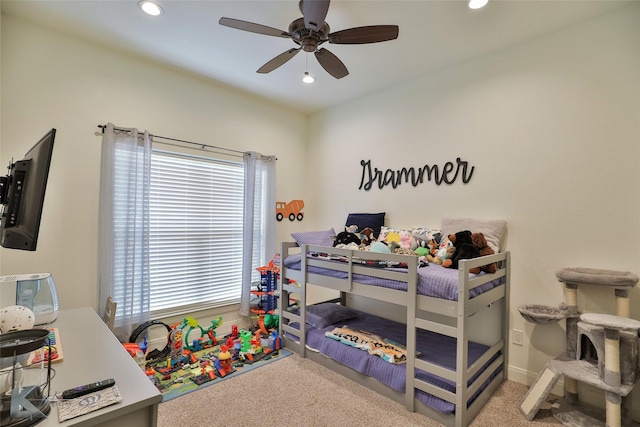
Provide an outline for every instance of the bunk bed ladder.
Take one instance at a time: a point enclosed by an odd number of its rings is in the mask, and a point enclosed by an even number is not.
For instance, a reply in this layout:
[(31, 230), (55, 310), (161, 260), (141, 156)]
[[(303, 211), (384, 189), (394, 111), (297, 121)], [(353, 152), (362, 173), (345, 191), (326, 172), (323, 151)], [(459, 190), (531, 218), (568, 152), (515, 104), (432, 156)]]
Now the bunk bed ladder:
[[(285, 274), (280, 274), (280, 290), (281, 294), (280, 311), (279, 333), (287, 347), (296, 351), (302, 358), (306, 357), (306, 310), (302, 309), (306, 306), (306, 288), (307, 260), (304, 255), (301, 259), (302, 263), (301, 269), (302, 277), (305, 278), (304, 283), (299, 283), (295, 286), (289, 283), (289, 277)], [(296, 298), (299, 305), (299, 315), (289, 311), (289, 303), (292, 294), (298, 295)], [(290, 248), (297, 245), (283, 242), (281, 246), (281, 254), (288, 254)], [(299, 337), (298, 342), (288, 337), (286, 333)], [(299, 329), (294, 328), (289, 325), (294, 322), (298, 323)], [(303, 255), (307, 251), (306, 244), (301, 247)]]
[[(491, 292), (498, 292), (498, 300), (488, 292), (472, 301), (470, 297), (470, 290), (479, 284), (478, 280), (485, 280), (491, 279), (470, 278), (469, 273), (470, 269), (477, 266), (479, 260), (460, 260), (457, 312), (457, 326), (455, 335), (457, 339), (457, 354), (455, 378), (456, 387), (455, 400), (455, 415), (454, 426), (459, 427), (467, 427), (493, 393), (506, 378), (507, 374), (507, 356), (508, 316), (510, 289), (510, 252), (505, 252), (499, 261), (500, 269), (494, 276), (501, 277), (503, 294), (500, 296), (498, 287)], [(470, 368), (468, 364), (469, 358), (469, 325), (471, 316), (480, 310), (491, 307), (494, 303), (499, 304), (502, 311), (500, 319), (500, 338)], [(469, 399), (482, 385), (486, 381), (490, 381), (481, 394), (477, 396), (472, 404), (468, 406)], [(478, 303), (485, 295), (491, 298), (493, 302), (481, 308)], [(484, 364), (488, 364), (487, 368), (469, 385), (470, 380)], [(500, 370), (500, 375), (495, 374)]]

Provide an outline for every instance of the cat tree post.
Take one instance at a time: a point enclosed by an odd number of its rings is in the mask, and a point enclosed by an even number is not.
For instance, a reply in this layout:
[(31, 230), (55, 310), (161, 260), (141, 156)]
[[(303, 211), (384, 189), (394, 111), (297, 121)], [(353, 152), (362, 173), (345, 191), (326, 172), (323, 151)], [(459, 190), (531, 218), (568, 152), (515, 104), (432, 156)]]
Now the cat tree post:
[[(573, 283), (565, 283), (565, 302), (568, 315), (566, 319), (566, 352), (568, 358), (576, 359), (577, 339), (578, 308), (577, 293), (578, 285)], [(572, 404), (578, 402), (578, 382), (576, 379), (567, 377), (564, 382), (565, 388), (565, 397), (567, 401)]]
[[(630, 317), (630, 306), (629, 289), (621, 289), (617, 288), (615, 291), (616, 315), (627, 318)], [(632, 391), (628, 395), (622, 398), (621, 407), (621, 417), (623, 421), (623, 425), (630, 425), (630, 423), (624, 421), (630, 419), (630, 410), (632, 398)]]
[(616, 314), (621, 317), (630, 317), (630, 310), (629, 291), (625, 289), (615, 289)]

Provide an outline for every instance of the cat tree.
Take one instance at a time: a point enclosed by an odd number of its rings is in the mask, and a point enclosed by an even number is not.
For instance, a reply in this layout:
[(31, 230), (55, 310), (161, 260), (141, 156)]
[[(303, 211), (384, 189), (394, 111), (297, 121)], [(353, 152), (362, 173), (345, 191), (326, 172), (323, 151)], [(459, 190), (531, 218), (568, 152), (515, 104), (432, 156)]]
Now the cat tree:
[[(520, 410), (528, 420), (532, 420), (561, 375), (565, 377), (565, 395), (552, 409), (554, 417), (567, 426), (599, 426), (616, 427), (637, 425), (630, 419), (631, 392), (639, 376), (639, 340), (640, 322), (629, 318), (629, 292), (639, 281), (638, 276), (632, 273), (586, 268), (565, 268), (556, 273), (558, 280), (564, 284), (565, 303), (558, 308), (532, 305), (519, 307), (519, 311), (527, 321), (540, 324), (555, 322), (566, 319), (566, 352), (548, 363), (528, 392), (521, 403)], [(577, 302), (578, 285), (594, 285), (608, 287), (614, 291), (617, 314), (579, 313)], [(578, 401), (578, 382), (583, 382), (604, 391), (605, 397), (605, 408), (604, 412)]]

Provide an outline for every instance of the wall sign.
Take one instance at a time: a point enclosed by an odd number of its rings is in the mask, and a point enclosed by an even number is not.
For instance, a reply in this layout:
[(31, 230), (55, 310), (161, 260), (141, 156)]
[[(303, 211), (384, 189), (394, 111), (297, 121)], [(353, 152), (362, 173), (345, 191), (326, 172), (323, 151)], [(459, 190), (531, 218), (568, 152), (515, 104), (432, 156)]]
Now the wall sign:
[(460, 178), (464, 184), (468, 183), (471, 179), (475, 168), (474, 166), (469, 167), (468, 162), (457, 158), (455, 163), (451, 162), (446, 162), (440, 169), (438, 165), (424, 165), (423, 167), (416, 169), (412, 167), (395, 170), (389, 169), (383, 170), (371, 166), (371, 160), (361, 160), (362, 171), (362, 175), (359, 189), (368, 191), (375, 186), (382, 189), (386, 186), (391, 185), (394, 189), (402, 183), (409, 183), (415, 187), (427, 181), (432, 181), (437, 185), (444, 183), (450, 185)]

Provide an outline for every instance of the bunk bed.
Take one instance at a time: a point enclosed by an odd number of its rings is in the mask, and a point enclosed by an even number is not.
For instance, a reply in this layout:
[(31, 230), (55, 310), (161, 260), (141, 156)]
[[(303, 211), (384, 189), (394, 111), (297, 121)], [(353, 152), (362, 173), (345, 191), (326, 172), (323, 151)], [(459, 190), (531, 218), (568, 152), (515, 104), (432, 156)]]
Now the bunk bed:
[[(419, 259), (415, 256), (342, 249), (333, 247), (282, 242), (281, 247), (280, 288), (282, 297), (280, 307), (280, 328), (284, 346), (302, 356), (308, 358), (403, 404), (408, 411), (418, 412), (447, 426), (468, 426), (506, 377), (510, 253), (504, 252), (460, 262), (458, 270), (447, 269), (435, 264), (420, 267)], [(404, 363), (394, 364), (328, 337), (334, 329), (344, 326), (383, 334), (388, 338), (405, 346), (406, 350)], [(348, 315), (323, 319), (320, 325), (308, 320), (317, 318), (316, 308), (327, 304), (307, 305), (307, 291), (310, 284), (339, 291), (340, 297), (330, 302)], [(405, 307), (406, 319), (402, 324), (357, 310), (349, 311), (350, 295)], [(497, 342), (479, 344), (469, 338), (470, 322), (477, 322), (475, 314), (498, 306), (498, 319), (485, 326), (499, 329)], [(469, 270), (493, 262), (498, 263), (498, 270), (492, 274), (470, 274)], [(377, 326), (392, 327), (379, 332)]]

